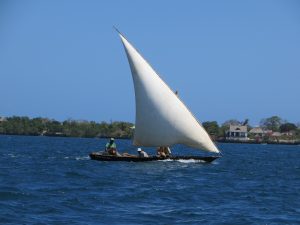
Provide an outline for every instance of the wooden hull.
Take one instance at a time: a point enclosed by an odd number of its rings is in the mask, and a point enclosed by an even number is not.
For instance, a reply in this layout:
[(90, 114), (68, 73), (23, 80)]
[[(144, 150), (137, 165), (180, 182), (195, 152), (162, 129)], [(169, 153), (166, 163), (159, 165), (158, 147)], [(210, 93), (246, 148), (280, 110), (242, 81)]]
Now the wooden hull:
[(135, 156), (120, 156), (104, 155), (100, 153), (95, 153), (92, 153), (89, 155), (92, 160), (105, 161), (117, 161), (136, 162), (142, 162), (155, 161), (168, 159), (173, 160), (191, 160), (191, 159), (195, 160), (199, 160), (210, 163), (211, 162), (218, 158), (222, 157), (220, 156), (172, 156), (167, 158), (163, 158), (155, 156), (151, 156), (147, 158), (142, 158)]

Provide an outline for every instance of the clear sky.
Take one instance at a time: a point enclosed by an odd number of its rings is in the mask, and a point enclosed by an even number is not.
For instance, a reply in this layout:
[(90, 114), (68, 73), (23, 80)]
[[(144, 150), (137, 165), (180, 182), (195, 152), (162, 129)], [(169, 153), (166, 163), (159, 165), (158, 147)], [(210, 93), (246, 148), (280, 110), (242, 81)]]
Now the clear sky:
[(0, 5), (0, 116), (9, 116), (13, 115), (35, 117), (39, 116), (62, 120), (71, 118), (100, 121), (125, 121), (134, 122), (135, 114), (134, 92), (130, 70), (123, 47), (117, 34), (112, 28), (114, 24), (144, 56), (172, 89), (178, 90), (181, 98), (200, 121), (216, 120), (220, 123), (233, 118), (240, 120), (250, 118), (250, 124), (255, 125), (263, 118), (277, 115), (291, 122), (300, 122), (300, 1), (266, 1), (261, 0), (253, 1), (135, 1), (67, 1), (63, 0), (43, 1), (10, 1), (1, 0)]

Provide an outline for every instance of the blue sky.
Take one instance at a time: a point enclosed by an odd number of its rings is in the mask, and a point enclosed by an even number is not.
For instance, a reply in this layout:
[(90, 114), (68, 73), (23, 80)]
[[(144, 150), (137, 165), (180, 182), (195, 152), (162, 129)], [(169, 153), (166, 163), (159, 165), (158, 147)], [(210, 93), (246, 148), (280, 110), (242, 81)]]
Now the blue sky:
[(35, 117), (40, 116), (63, 120), (71, 118), (101, 121), (119, 120), (134, 122), (135, 110), (133, 85), (130, 70), (123, 47), (117, 34), (112, 28), (114, 24), (144, 56), (172, 89), (178, 90), (181, 98), (200, 121), (216, 120), (220, 123), (233, 118), (240, 120), (249, 118), (252, 125), (258, 124), (260, 119), (276, 115), (293, 122), (300, 122), (300, 5), (299, 1), (136, 1), (52, 1), (0, 1), (0, 90), (1, 98), (0, 115), (5, 116), (17, 115)]

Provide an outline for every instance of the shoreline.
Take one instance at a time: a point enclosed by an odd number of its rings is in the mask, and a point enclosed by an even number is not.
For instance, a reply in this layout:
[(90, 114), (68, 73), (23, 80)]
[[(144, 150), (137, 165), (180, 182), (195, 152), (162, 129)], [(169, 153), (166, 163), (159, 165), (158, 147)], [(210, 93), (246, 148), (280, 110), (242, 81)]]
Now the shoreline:
[[(213, 142), (220, 143), (239, 144), (260, 144), (265, 145), (263, 144), (282, 145), (300, 145), (300, 141), (282, 142), (269, 141), (267, 142), (258, 142), (254, 140), (245, 141), (229, 140), (217, 140)], [(19, 136), (38, 137), (52, 137), (71, 138), (83, 138), (102, 139), (106, 139), (111, 137), (109, 136), (89, 137), (78, 137), (74, 136), (56, 135), (31, 135), (13, 134), (0, 134), (0, 136)], [(128, 137), (114, 137), (116, 139), (125, 140), (129, 140), (132, 138)]]
[[(0, 133), (0, 136), (20, 136), (37, 137), (52, 137), (69, 138), (84, 138), (101, 139), (107, 139), (111, 138), (111, 136), (104, 136), (88, 137), (73, 136), (61, 135), (57, 135), (53, 134), (47, 135), (36, 135), (32, 134), (34, 135), (24, 134), (6, 134)], [(122, 139), (120, 140), (125, 139), (129, 140), (132, 138), (128, 137), (114, 137), (112, 138), (118, 139)]]
[(278, 141), (280, 142), (275, 141), (259, 142), (258, 142), (254, 140), (245, 141), (229, 140), (218, 140), (214, 142), (221, 143), (225, 143), (246, 144), (265, 144), (282, 145), (300, 145), (300, 141), (295, 141), (297, 140), (293, 141), (287, 142)]

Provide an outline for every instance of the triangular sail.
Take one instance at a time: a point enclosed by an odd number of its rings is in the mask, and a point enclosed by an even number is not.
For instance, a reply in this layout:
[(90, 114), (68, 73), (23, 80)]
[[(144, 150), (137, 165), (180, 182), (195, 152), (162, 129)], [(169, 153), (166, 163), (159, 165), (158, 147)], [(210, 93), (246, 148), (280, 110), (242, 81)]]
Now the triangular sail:
[(218, 153), (219, 151), (210, 138), (208, 134), (187, 108), (182, 102), (158, 75), (147, 62), (129, 42), (120, 34), (128, 59), (130, 66), (134, 83), (136, 106), (136, 116), (134, 138), (134, 145), (154, 147), (163, 146), (170, 146), (174, 144), (183, 144), (192, 147)]

